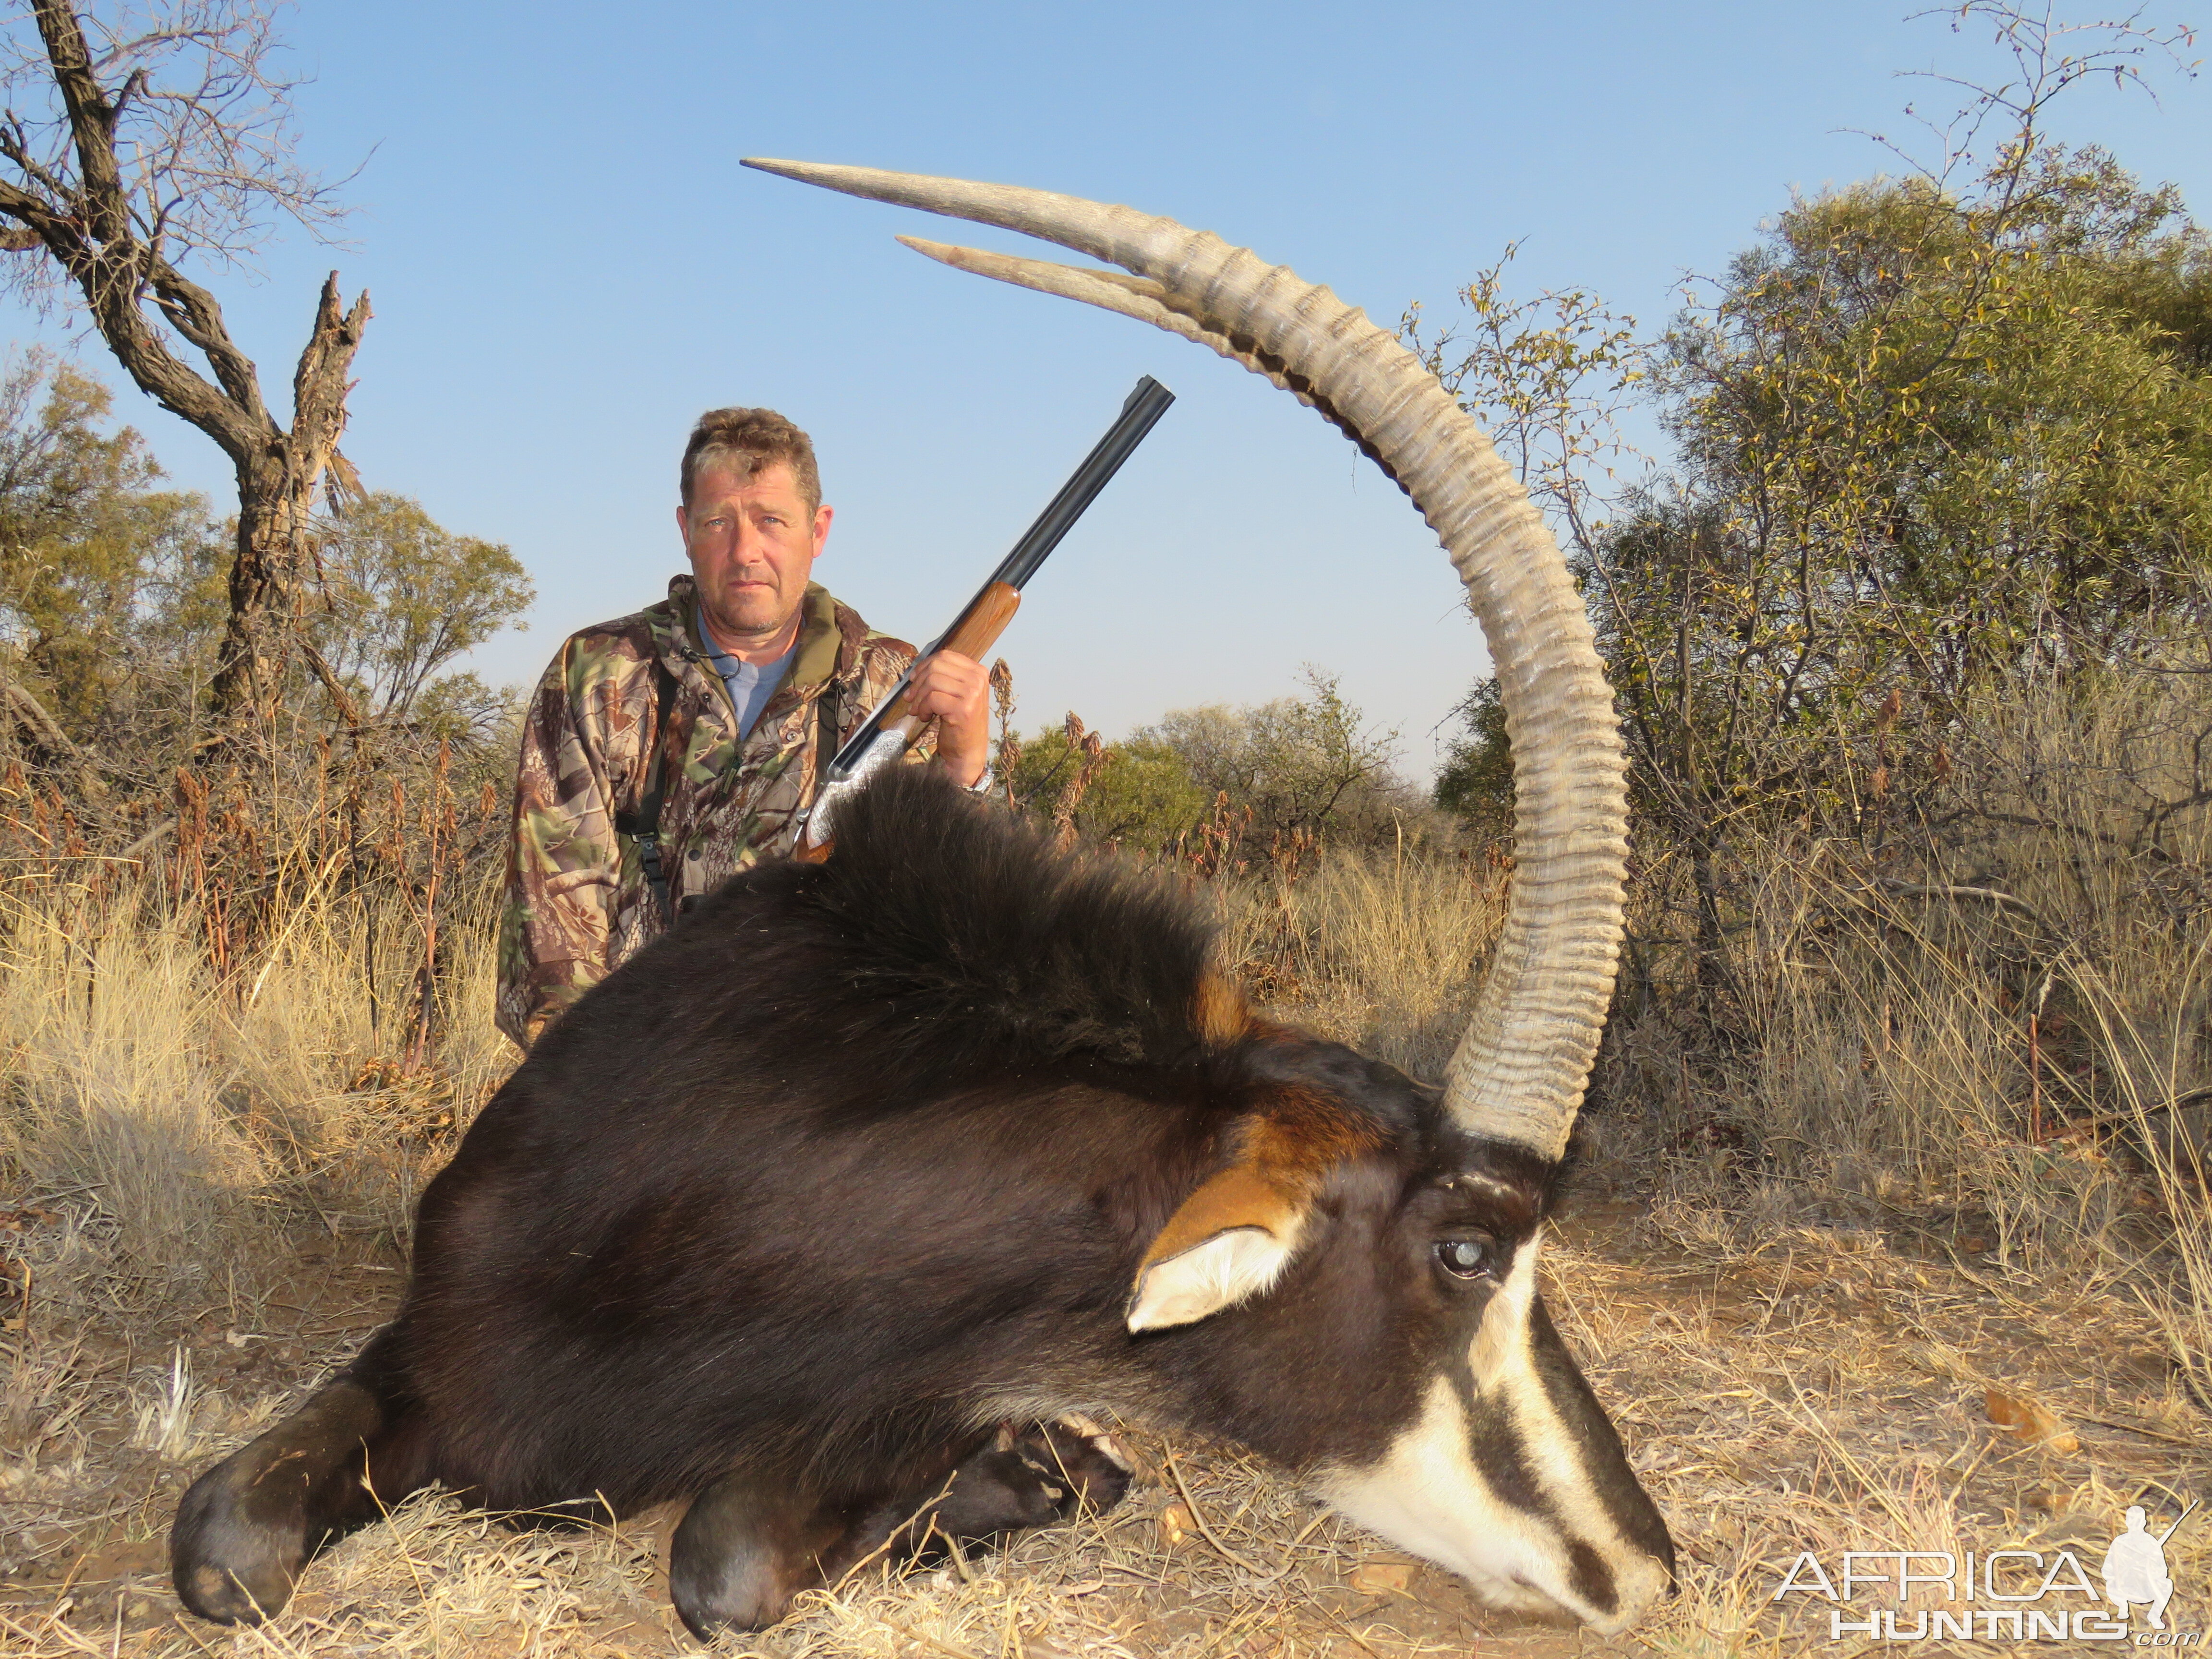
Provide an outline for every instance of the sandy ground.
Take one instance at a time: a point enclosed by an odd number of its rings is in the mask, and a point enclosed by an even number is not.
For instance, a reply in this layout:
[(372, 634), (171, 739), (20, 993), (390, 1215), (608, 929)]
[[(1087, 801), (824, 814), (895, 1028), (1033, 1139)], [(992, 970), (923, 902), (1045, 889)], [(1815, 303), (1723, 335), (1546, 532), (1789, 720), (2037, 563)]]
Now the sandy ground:
[[(1682, 1547), (1682, 1591), (1663, 1616), (1618, 1641), (1493, 1618), (1451, 1578), (1339, 1521), (1234, 1449), (1170, 1440), (1128, 1425), (1140, 1479), (1109, 1516), (1029, 1537), (1007, 1554), (902, 1577), (865, 1576), (806, 1601), (793, 1620), (724, 1652), (1041, 1659), (1077, 1654), (1280, 1659), (1328, 1656), (1854, 1653), (1864, 1638), (1830, 1644), (1827, 1601), (1772, 1594), (1801, 1551), (1835, 1569), (1843, 1549), (2074, 1549), (2092, 1576), (2128, 1502), (2144, 1503), (2159, 1526), (2212, 1488), (2212, 1423), (2164, 1361), (2150, 1322), (2114, 1283), (2033, 1281), (1936, 1232), (1799, 1224), (1752, 1236), (1717, 1212), (1598, 1194), (1573, 1201), (1552, 1251), (1548, 1297)], [(193, 1474), (276, 1417), (390, 1313), (403, 1279), (399, 1261), (356, 1239), (304, 1238), (282, 1287), (254, 1298), (238, 1287), (154, 1320), (70, 1264), (96, 1255), (65, 1194), (1, 1201), (11, 1313), (0, 1467), (0, 1652), (30, 1659), (66, 1655), (658, 1656), (699, 1651), (668, 1609), (660, 1565), (669, 1516), (578, 1533), (518, 1533), (431, 1494), (313, 1563), (291, 1607), (263, 1632), (221, 1631), (183, 1614), (167, 1583), (164, 1536), (176, 1497)], [(2212, 1519), (2200, 1510), (2167, 1546), (2177, 1628), (2212, 1625)], [(2002, 1639), (1993, 1644), (1916, 1643), (1914, 1653), (2087, 1650)], [(1862, 1592), (1853, 1615), (1897, 1603)]]

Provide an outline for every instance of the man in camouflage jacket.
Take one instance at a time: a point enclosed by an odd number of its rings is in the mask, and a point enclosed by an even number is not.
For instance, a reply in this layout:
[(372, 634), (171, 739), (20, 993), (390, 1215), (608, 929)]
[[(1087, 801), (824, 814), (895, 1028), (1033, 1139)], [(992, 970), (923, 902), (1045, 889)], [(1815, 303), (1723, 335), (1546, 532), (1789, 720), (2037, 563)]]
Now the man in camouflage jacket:
[[(704, 416), (685, 453), (679, 521), (694, 573), (672, 579), (665, 601), (569, 637), (532, 696), (522, 739), (507, 890), (499, 939), (498, 1025), (526, 1048), (545, 1024), (668, 925), (642, 869), (635, 827), (659, 769), (660, 862), (675, 912), (741, 869), (791, 853), (826, 761), (890, 691), (915, 655), (911, 644), (876, 632), (808, 576), (830, 523), (805, 434), (768, 410), (727, 410)], [(983, 671), (968, 659), (941, 653), (916, 671), (909, 702), (939, 720), (937, 763), (971, 787), (981, 778), (988, 738)], [(781, 665), (782, 678), (746, 730), (716, 655)]]

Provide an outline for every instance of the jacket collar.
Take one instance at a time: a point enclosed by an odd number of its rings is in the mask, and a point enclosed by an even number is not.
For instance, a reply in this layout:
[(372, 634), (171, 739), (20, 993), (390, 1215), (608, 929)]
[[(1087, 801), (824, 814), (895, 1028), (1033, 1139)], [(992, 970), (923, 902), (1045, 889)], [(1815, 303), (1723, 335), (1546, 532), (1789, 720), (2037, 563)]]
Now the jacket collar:
[[(818, 583), (809, 583), (803, 599), (796, 653), (782, 689), (806, 697), (834, 678), (842, 683), (857, 678), (860, 669), (860, 646), (866, 633), (858, 617)], [(673, 626), (659, 630), (658, 649), (671, 672), (680, 675), (682, 661), (708, 661), (698, 614), (695, 577), (686, 572), (672, 577), (667, 592)]]

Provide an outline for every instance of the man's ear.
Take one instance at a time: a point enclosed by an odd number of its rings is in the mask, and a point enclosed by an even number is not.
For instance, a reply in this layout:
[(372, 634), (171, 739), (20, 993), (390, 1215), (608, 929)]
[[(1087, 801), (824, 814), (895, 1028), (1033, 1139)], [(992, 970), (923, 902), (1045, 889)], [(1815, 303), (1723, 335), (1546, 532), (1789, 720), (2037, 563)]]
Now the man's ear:
[(1127, 1316), (1127, 1328), (1133, 1333), (1188, 1324), (1262, 1292), (1272, 1286), (1294, 1252), (1304, 1226), (1309, 1202), (1243, 1162), (1210, 1178), (1179, 1208), (1148, 1249), (1133, 1288)]

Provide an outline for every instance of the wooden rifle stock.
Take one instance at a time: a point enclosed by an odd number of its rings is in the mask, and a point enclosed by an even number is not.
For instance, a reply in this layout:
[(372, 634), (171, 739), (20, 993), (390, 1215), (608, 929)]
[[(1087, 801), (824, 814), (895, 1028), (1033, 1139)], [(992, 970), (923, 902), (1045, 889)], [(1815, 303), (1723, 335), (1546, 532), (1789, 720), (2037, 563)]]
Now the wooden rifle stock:
[[(938, 648), (963, 655), (980, 662), (1012, 620), (1021, 603), (1020, 592), (1003, 581), (993, 581), (980, 591), (945, 635)], [(926, 722), (907, 712), (908, 694), (903, 690), (884, 713), (884, 728), (902, 730), (911, 741), (917, 738)]]
[[(1021, 604), (1021, 592), (1004, 581), (994, 581), (984, 586), (945, 636), (938, 649), (953, 652), (980, 662), (1009, 624)], [(903, 690), (884, 712), (882, 725), (884, 731), (898, 732), (912, 744), (929, 721), (908, 712), (908, 695)], [(803, 837), (792, 856), (798, 861), (815, 863), (825, 861), (835, 847), (834, 838), (818, 842)]]

